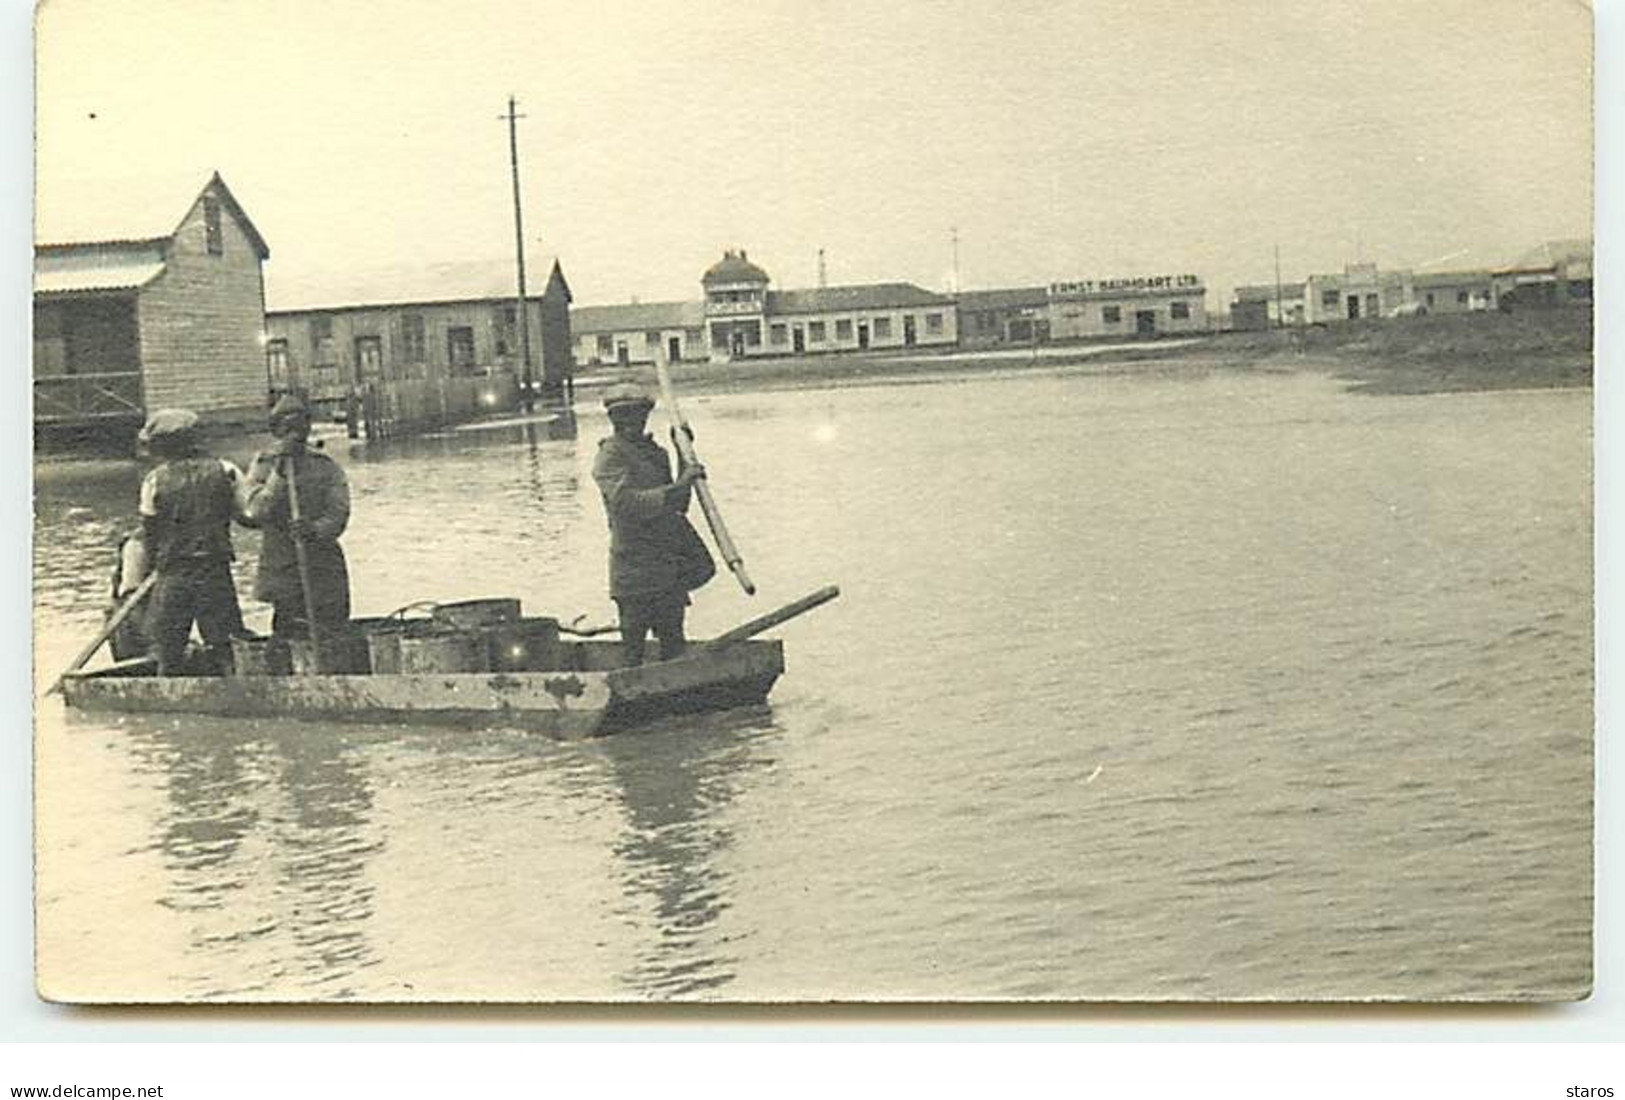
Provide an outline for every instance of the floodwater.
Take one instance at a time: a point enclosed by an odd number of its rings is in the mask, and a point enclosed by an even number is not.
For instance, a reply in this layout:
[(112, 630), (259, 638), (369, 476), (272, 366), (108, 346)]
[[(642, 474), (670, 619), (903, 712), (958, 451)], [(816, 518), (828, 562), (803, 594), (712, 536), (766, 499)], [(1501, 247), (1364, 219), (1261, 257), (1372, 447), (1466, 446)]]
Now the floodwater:
[[(1051, 372), (691, 399), (689, 410), (720, 501), (761, 593), (748, 600), (724, 573), (695, 599), (693, 632), (713, 633), (830, 582), (842, 599), (781, 628), (789, 665), (768, 707), (680, 721), (584, 743), (560, 743), (522, 733), (77, 715), (50, 698), (38, 706), (38, 964), (44, 991), (68, 999), (1567, 998), (1591, 984), (1592, 667), (1590, 390), (1371, 398), (1318, 375)], [(604, 419), (584, 406), (576, 434), (516, 425), (338, 453), (354, 484), (355, 518), (347, 540), (359, 615), (417, 600), (519, 595), (530, 613), (605, 620), (605, 527), (589, 471)], [(38, 681), (45, 684), (99, 624), (114, 536), (133, 510), (136, 472), (124, 466), (61, 463), (40, 470), (37, 509)]]

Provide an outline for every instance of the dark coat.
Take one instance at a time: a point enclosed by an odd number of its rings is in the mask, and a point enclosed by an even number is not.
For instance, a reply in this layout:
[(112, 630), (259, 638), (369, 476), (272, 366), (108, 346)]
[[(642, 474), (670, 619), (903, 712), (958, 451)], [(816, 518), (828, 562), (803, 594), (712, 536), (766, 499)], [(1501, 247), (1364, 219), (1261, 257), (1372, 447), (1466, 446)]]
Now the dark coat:
[(258, 600), (303, 611), (303, 596), (294, 539), (289, 528), (291, 516), (287, 484), (278, 467), (281, 461), (292, 462), (302, 517), (311, 524), (311, 535), (306, 544), (314, 600), (319, 618), (348, 618), (349, 581), (345, 556), (337, 540), (345, 531), (350, 514), (350, 497), (347, 479), (341, 468), (323, 453), (309, 451), (290, 459), (282, 459), (271, 451), (256, 456), (246, 476), (243, 510), (247, 524), (261, 529), (264, 536), (253, 595)]
[(592, 472), (603, 498), (611, 534), (610, 563), (610, 596), (617, 598), (682, 594), (702, 586), (716, 574), (712, 558), (685, 515), (691, 498), (691, 489), (674, 485), (668, 453), (648, 435), (632, 442), (615, 435), (601, 441)]

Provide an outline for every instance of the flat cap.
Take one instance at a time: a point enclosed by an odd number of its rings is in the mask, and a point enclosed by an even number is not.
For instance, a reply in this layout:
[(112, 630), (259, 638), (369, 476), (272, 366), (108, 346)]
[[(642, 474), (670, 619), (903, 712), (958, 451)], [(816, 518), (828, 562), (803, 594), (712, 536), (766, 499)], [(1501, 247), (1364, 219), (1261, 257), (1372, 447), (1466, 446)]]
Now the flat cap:
[(200, 418), (196, 412), (183, 408), (158, 409), (148, 417), (138, 436), (139, 442), (146, 444), (194, 434), (200, 426)]
[(641, 406), (645, 408), (653, 408), (654, 402), (640, 386), (633, 382), (621, 382), (607, 386), (602, 399), (604, 407), (609, 410), (621, 407)]

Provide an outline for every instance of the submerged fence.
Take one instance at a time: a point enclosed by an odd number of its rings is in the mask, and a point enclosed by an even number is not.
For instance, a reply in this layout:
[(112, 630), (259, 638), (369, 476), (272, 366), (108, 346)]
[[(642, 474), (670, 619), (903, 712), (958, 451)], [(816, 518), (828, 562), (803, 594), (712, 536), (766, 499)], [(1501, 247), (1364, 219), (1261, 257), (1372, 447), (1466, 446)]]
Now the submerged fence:
[(358, 419), (367, 439), (377, 439), (432, 430), (494, 413), (516, 408), (519, 400), (518, 383), (511, 373), (495, 373), (489, 376), (454, 378), (381, 381), (368, 383), (356, 396), (355, 406), (349, 412), (352, 424)]

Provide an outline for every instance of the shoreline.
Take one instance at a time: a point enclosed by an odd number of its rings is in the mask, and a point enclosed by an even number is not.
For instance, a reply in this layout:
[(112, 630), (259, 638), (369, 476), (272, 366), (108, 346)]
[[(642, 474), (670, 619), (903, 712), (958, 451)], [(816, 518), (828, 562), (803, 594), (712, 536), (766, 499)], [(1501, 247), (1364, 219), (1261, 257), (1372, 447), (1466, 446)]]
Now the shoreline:
[[(1227, 371), (1330, 374), (1351, 392), (1378, 396), (1592, 387), (1591, 310), (1571, 309), (1519, 315), (1492, 314), (1448, 315), (1301, 329), (1216, 333), (1145, 341), (1041, 346), (1034, 349), (995, 348), (982, 352), (953, 349), (937, 354), (803, 356), (741, 361), (725, 364), (672, 364), (672, 381), (683, 393), (708, 394), (908, 383), (950, 382), (960, 378), (1036, 372), (1100, 374)], [(625, 378), (628, 372), (610, 368), (578, 379), (579, 398), (589, 398), (601, 386)], [(648, 385), (653, 369), (644, 364), (629, 371)]]

